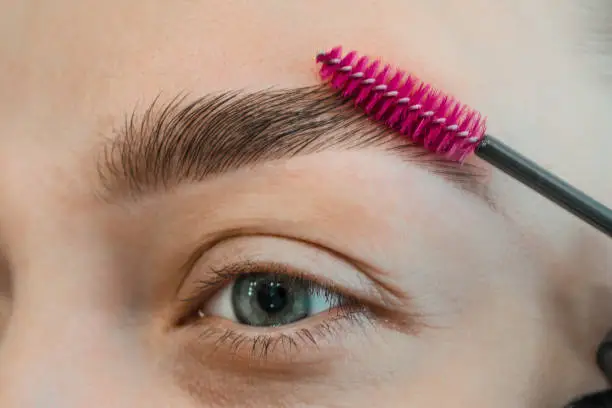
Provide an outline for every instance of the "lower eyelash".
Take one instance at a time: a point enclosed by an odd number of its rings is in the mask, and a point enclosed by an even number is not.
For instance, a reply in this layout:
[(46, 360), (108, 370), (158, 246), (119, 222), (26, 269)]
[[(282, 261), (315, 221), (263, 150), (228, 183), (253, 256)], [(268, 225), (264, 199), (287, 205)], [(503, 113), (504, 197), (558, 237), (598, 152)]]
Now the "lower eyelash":
[(304, 348), (313, 347), (318, 350), (320, 341), (325, 341), (341, 333), (345, 333), (348, 326), (361, 328), (373, 324), (373, 317), (367, 309), (351, 306), (340, 306), (336, 308), (337, 314), (309, 327), (299, 328), (291, 328), (287, 326), (283, 326), (284, 333), (261, 334), (263, 333), (248, 333), (249, 330), (237, 330), (233, 328), (225, 328), (216, 326), (205, 319), (197, 325), (206, 327), (200, 335), (200, 340), (206, 342), (213, 342), (212, 352), (228, 352), (232, 358), (245, 358), (266, 361), (274, 354), (275, 358), (287, 359), (299, 352)]

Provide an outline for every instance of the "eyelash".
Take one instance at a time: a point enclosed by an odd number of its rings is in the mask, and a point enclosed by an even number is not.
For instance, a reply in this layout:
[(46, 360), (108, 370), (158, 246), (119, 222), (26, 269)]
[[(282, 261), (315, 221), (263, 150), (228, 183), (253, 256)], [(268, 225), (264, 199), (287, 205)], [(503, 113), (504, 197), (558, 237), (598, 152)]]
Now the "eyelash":
[[(373, 309), (368, 306), (366, 302), (346, 293), (334, 284), (319, 281), (315, 277), (286, 265), (277, 263), (265, 263), (243, 262), (228, 265), (220, 269), (211, 269), (211, 278), (200, 280), (195, 296), (183, 300), (188, 306), (176, 326), (192, 325), (202, 329), (199, 339), (213, 342), (213, 351), (226, 350), (233, 356), (240, 356), (246, 349), (249, 359), (266, 360), (279, 349), (287, 356), (300, 351), (303, 346), (313, 346), (318, 349), (320, 341), (335, 337), (350, 326), (362, 328), (373, 323), (374, 316)], [(200, 310), (219, 291), (241, 276), (261, 273), (283, 276), (285, 282), (302, 284), (310, 295), (323, 295), (334, 306), (327, 311), (302, 320), (321, 319), (323, 320), (309, 327), (301, 327), (302, 321), (278, 327), (254, 327), (233, 322), (231, 327), (221, 327), (210, 322), (216, 320), (214, 316), (200, 316)], [(263, 329), (274, 333), (260, 333)], [(325, 313), (326, 317), (317, 317)]]

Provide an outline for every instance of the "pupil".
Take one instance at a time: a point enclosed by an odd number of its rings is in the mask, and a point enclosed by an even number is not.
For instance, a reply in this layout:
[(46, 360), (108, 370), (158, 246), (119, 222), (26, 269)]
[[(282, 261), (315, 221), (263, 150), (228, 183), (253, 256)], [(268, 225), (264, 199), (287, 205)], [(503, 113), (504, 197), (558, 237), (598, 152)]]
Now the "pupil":
[(258, 303), (261, 309), (267, 313), (274, 314), (282, 310), (287, 306), (289, 295), (288, 291), (284, 288), (280, 282), (272, 282), (268, 281), (259, 285), (256, 295)]

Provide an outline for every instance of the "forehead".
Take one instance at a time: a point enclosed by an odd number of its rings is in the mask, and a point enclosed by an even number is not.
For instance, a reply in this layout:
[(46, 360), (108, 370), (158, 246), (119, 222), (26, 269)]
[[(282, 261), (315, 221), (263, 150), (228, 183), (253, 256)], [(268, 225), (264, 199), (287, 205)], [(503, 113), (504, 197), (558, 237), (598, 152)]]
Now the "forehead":
[[(43, 132), (31, 130), (20, 132), (20, 137), (43, 138), (54, 129), (54, 143), (63, 137), (91, 135), (94, 127), (103, 127), (116, 116), (133, 110), (135, 104), (145, 105), (160, 93), (173, 94), (185, 90), (195, 93), (213, 92), (230, 88), (259, 88), (277, 85), (284, 87), (310, 85), (317, 81), (313, 59), (317, 51), (339, 44), (388, 59), (451, 91), (460, 91), (467, 72), (448, 67), (447, 58), (457, 52), (452, 38), (477, 36), (478, 32), (465, 29), (477, 15), (459, 23), (445, 22), (423, 41), (423, 33), (431, 33), (433, 13), (428, 6), (399, 1), (392, 7), (374, 9), (373, 13), (356, 12), (368, 2), (354, 1), (291, 3), (273, 1), (241, 2), (226, 1), (186, 2), (149, 1), (145, 3), (115, 0), (106, 2), (81, 2), (62, 0), (46, 3), (14, 2), (3, 0), (9, 4), (0, 19), (3, 30), (0, 51), (10, 63), (2, 72), (0, 83), (11, 97), (2, 101), (0, 116), (12, 118), (27, 117), (29, 123), (59, 122), (63, 126)], [(87, 129), (72, 129), (85, 120)], [(347, 15), (347, 6), (356, 11)]]

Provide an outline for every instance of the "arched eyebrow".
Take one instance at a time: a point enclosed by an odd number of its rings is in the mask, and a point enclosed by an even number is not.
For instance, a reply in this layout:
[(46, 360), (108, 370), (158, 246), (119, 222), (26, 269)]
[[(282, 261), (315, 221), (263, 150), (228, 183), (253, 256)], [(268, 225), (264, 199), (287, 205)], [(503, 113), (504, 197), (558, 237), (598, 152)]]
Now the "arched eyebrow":
[(381, 125), (373, 122), (325, 87), (315, 86), (289, 89), (272, 89), (253, 92), (233, 91), (204, 96), (188, 103), (187, 96), (180, 96), (162, 104), (158, 98), (140, 117), (136, 112), (127, 117), (123, 126), (104, 148), (98, 168), (103, 187), (103, 196), (112, 199), (123, 197), (138, 198), (155, 191), (170, 189), (180, 184), (201, 182), (216, 175), (274, 160), (278, 160), (330, 150), (344, 150), (370, 148), (380, 148), (420, 164), (430, 171), (449, 180), (461, 189), (474, 193), (491, 205), (492, 201), (483, 179), (484, 172), (480, 168), (466, 164), (462, 165), (437, 158)]

